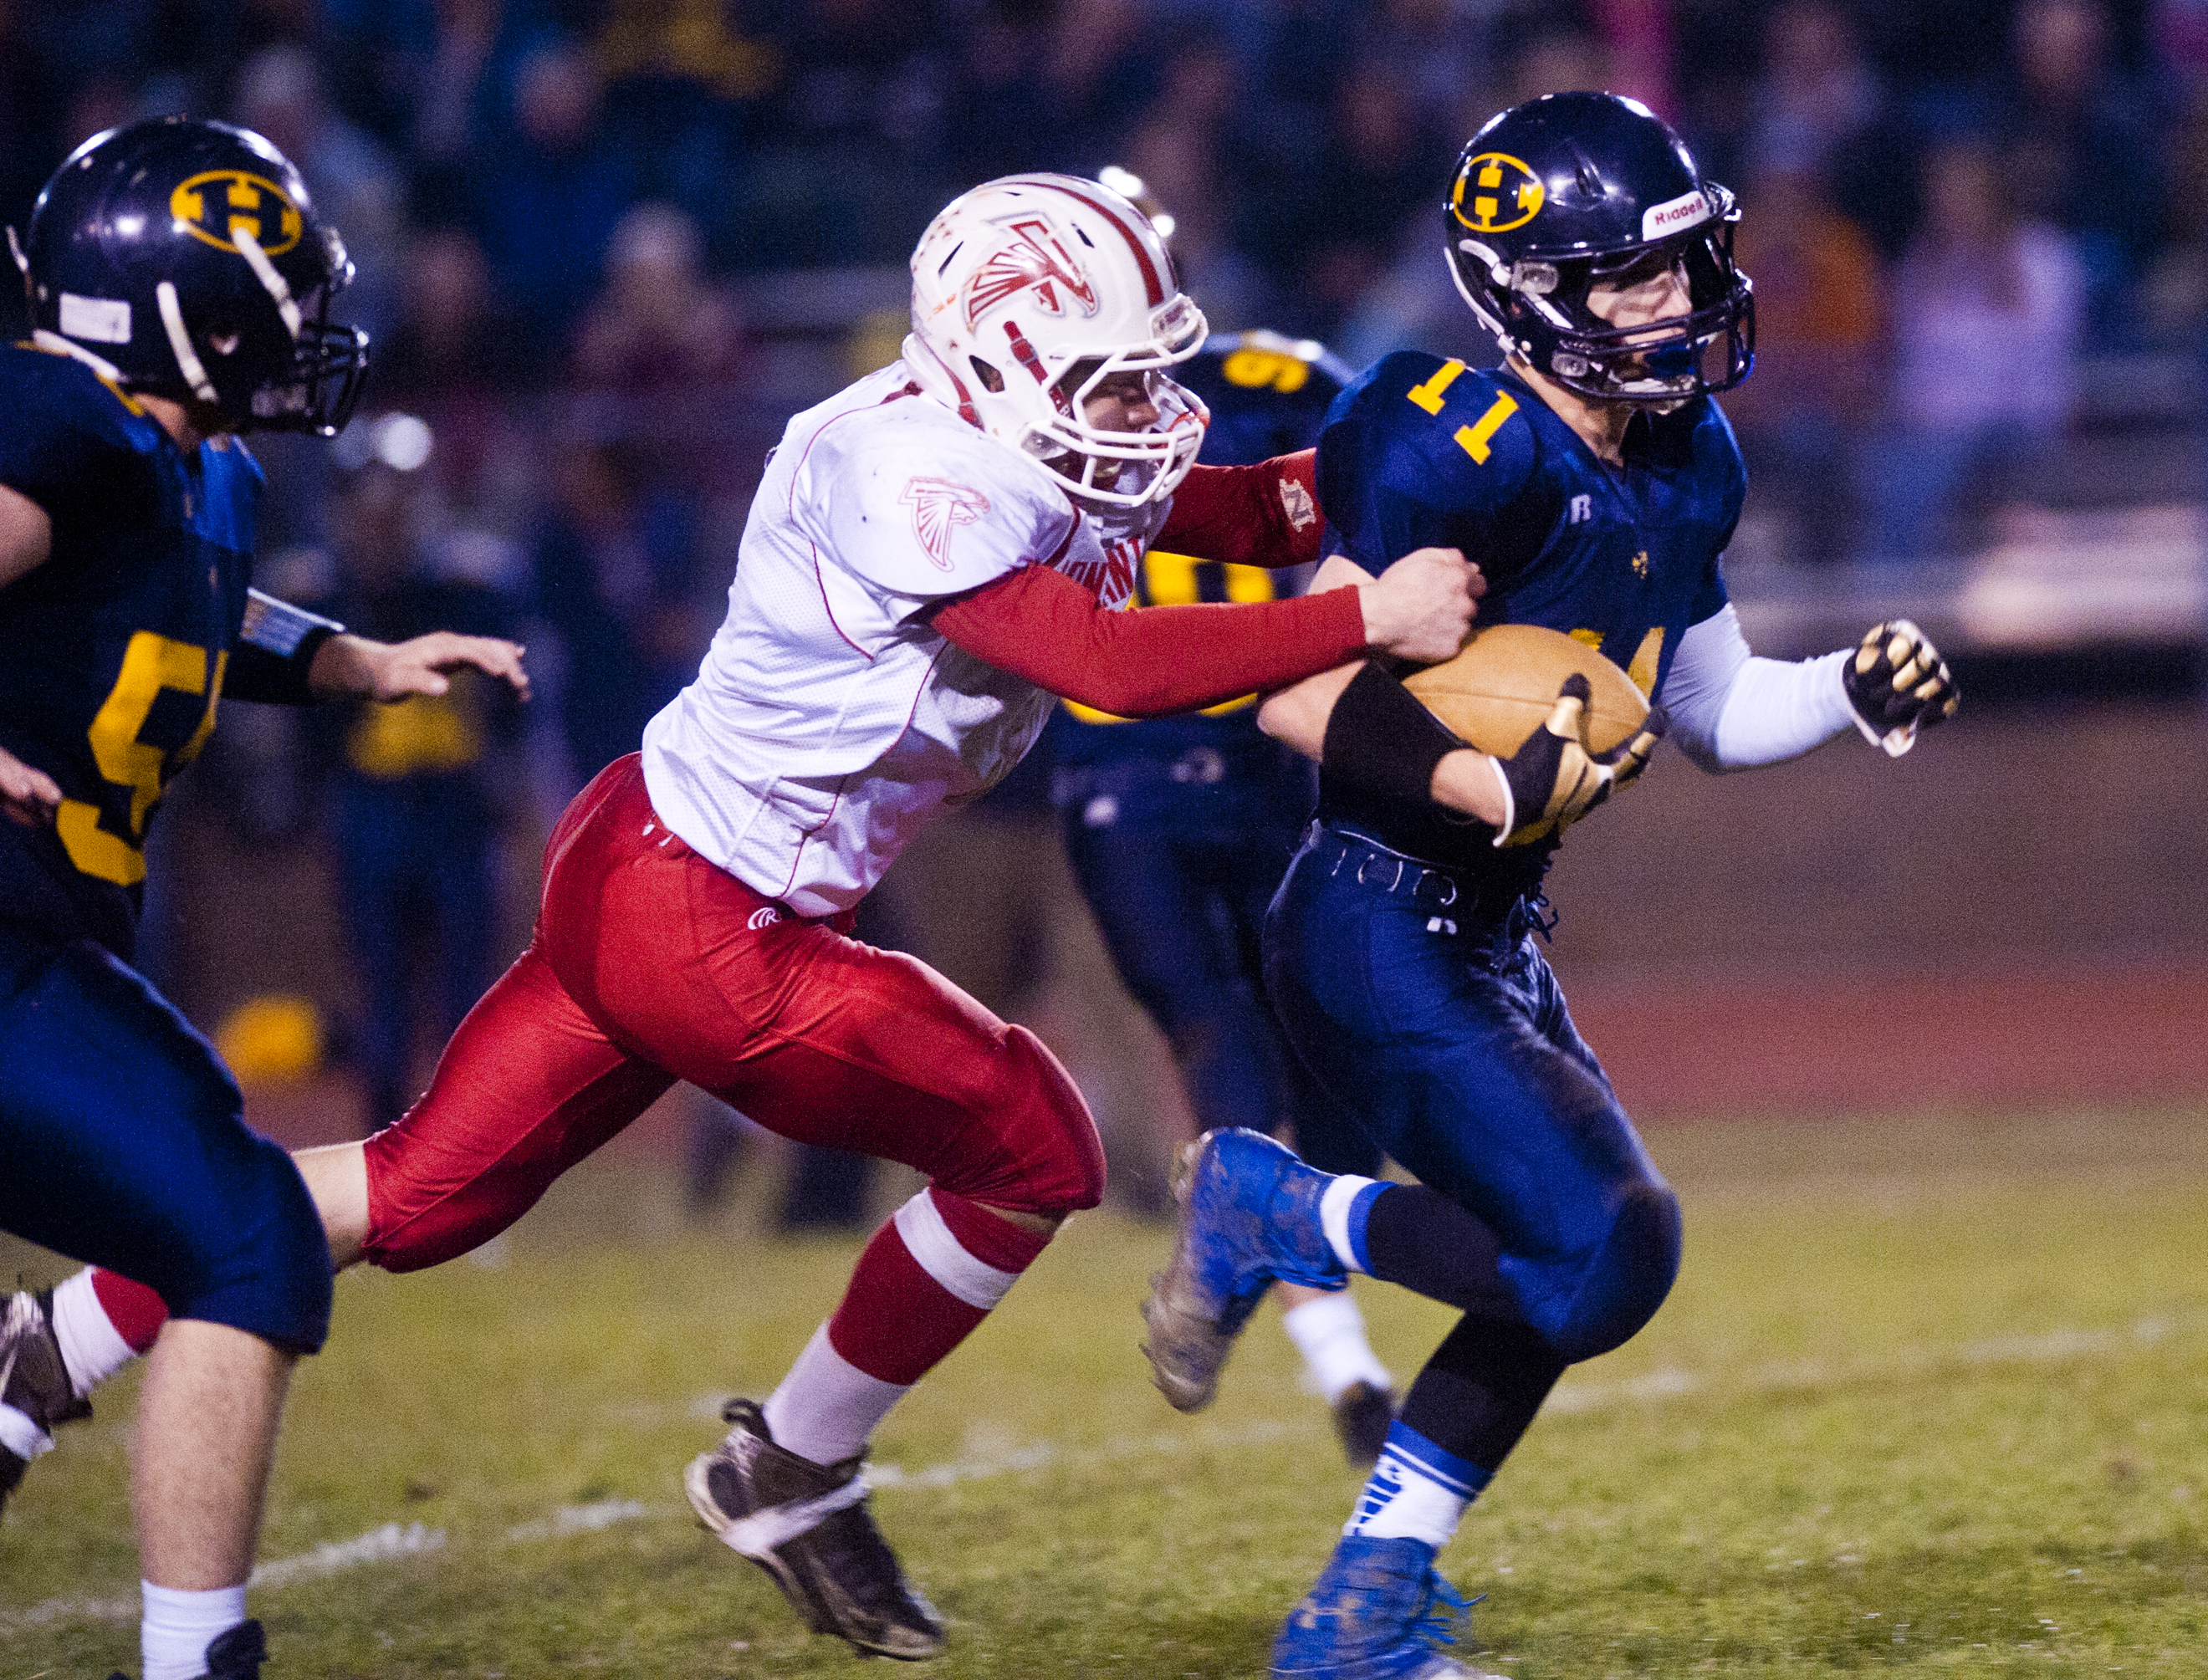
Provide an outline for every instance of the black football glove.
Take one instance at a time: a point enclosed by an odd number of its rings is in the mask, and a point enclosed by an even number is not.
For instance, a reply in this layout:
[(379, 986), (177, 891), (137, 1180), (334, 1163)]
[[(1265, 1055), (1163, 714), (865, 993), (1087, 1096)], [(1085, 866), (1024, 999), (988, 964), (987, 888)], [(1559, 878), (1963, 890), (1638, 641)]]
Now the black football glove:
[(1587, 678), (1576, 673), (1565, 680), (1554, 708), (1544, 723), (1510, 758), (1496, 759), (1509, 795), (1510, 807), (1493, 843), (1498, 847), (1524, 844), (1557, 834), (1641, 774), (1668, 724), (1661, 708), (1652, 708), (1640, 730), (1624, 744), (1605, 754), (1595, 754), (1586, 741), (1586, 708), (1592, 692)]
[(1941, 723), (1955, 714), (1959, 704), (1959, 691), (1948, 668), (1930, 640), (1910, 621), (1897, 618), (1872, 627), (1843, 668), (1844, 689), (1858, 726), (1867, 740), (1881, 746), (1889, 756), (1899, 757), (1913, 745), (1918, 730)]

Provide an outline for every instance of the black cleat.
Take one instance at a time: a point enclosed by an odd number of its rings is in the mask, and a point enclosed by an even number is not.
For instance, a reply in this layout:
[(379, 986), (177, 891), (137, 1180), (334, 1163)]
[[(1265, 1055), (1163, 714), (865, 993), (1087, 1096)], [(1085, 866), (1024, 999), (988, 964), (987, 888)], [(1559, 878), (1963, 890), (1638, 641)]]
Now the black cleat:
[[(267, 1660), (266, 1644), (261, 1625), (255, 1620), (247, 1620), (221, 1635), (206, 1647), (205, 1659), (207, 1665), (206, 1680), (260, 1680), (261, 1665)], [(109, 1677), (109, 1680), (130, 1680), (118, 1671)]]
[(685, 1475), (686, 1494), (702, 1526), (767, 1571), (812, 1631), (840, 1636), (861, 1653), (916, 1661), (939, 1654), (945, 1647), (945, 1628), (932, 1605), (906, 1582), (896, 1558), (867, 1512), (861, 1457), (821, 1466), (774, 1444), (758, 1403), (741, 1398), (727, 1403), (723, 1417), (734, 1426), (718, 1448), (693, 1460)]
[[(57, 1425), (90, 1417), (92, 1407), (75, 1394), (51, 1322), (51, 1291), (17, 1292), (0, 1304), (0, 1402), (21, 1413), (48, 1436)], [(28, 1461), (4, 1447), (0, 1447), (0, 1507), (22, 1479)]]
[(1397, 1413), (1393, 1391), (1361, 1380), (1351, 1384), (1332, 1405), (1335, 1425), (1349, 1464), (1357, 1469), (1368, 1470), (1376, 1463)]

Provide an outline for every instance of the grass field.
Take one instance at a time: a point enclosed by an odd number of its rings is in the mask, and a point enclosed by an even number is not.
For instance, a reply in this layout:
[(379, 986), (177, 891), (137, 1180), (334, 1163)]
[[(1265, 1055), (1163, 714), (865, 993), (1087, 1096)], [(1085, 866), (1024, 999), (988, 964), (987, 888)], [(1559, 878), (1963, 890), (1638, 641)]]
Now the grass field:
[[(1679, 1288), (1653, 1324), (1625, 1349), (1573, 1372), (1445, 1557), (1446, 1573), (1488, 1600), (1474, 1616), (1486, 1666), (1515, 1677), (1938, 1675), (2183, 1677), (2208, 1675), (2208, 1112), (2178, 1110), (1680, 1126), (1650, 1139), (1688, 1206), (1689, 1254)], [(339, 1281), (336, 1335), (296, 1385), (255, 1593), (281, 1677), (793, 1676), (849, 1672), (843, 1647), (803, 1634), (764, 1576), (695, 1528), (678, 1491), (681, 1467), (717, 1436), (717, 1398), (766, 1390), (834, 1299), (853, 1244), (764, 1245), (741, 1230), (682, 1231), (665, 1170), (635, 1155), (579, 1173), (515, 1233), (495, 1267), (462, 1262), (414, 1278), (353, 1273)], [(953, 1626), (952, 1653), (923, 1672), (985, 1677), (1261, 1675), (1273, 1629), (1326, 1553), (1355, 1485), (1269, 1311), (1246, 1336), (1212, 1413), (1179, 1419), (1148, 1387), (1135, 1309), (1167, 1243), (1163, 1230), (1100, 1215), (1077, 1221), (984, 1329), (893, 1417), (879, 1443), (879, 1521)], [(124, 1490), (132, 1389), (127, 1379), (31, 1473), (0, 1526), (0, 1680), (135, 1671), (135, 1584)], [(1361, 1284), (1377, 1347), (1407, 1376), (1446, 1327), (1440, 1309)], [(0, 1245), (0, 1268), (57, 1278), (49, 1257)]]

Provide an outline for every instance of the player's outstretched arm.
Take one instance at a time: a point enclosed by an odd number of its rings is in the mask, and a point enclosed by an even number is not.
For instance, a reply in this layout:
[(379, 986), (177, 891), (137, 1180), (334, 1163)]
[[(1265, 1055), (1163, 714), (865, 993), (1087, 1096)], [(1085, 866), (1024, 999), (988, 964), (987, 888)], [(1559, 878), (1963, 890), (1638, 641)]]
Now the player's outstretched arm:
[(1849, 705), (1863, 735), (1894, 758), (1910, 750), (1920, 729), (1937, 725), (1953, 717), (1959, 706), (1959, 690), (1947, 663), (1928, 636), (1907, 619), (1895, 619), (1871, 627), (1843, 668), (1843, 683)]
[(523, 700), (530, 697), (530, 681), (522, 663), (523, 646), (503, 639), (435, 631), (399, 644), (385, 644), (348, 633), (331, 637), (315, 651), (309, 681), (316, 698), (365, 697), (388, 703), (415, 695), (438, 697), (448, 690), (453, 672), (471, 668), (507, 683)]
[(1462, 643), (1480, 587), (1478, 573), (1453, 551), (1432, 550), (1390, 569), (1389, 578), (1376, 581), (1350, 566), (1348, 576), (1327, 577), (1306, 597), (1258, 603), (1165, 605), (1131, 613), (1102, 608), (1094, 593), (1047, 566), (1029, 565), (927, 609), (927, 622), (965, 652), (1058, 694), (1125, 717), (1153, 716), (1189, 710), (1288, 683), (1375, 650), (1425, 660), (1449, 657)]
[(1795, 663), (1753, 656), (1731, 604), (1686, 630), (1659, 698), (1673, 723), (1673, 737), (1689, 759), (1707, 771), (1719, 773), (1758, 767), (1797, 757), (1855, 729), (1894, 757), (1908, 750), (1918, 731), (1954, 716), (1960, 697), (1953, 676), (1927, 637), (1908, 621), (1891, 621), (1872, 627), (1859, 645)]

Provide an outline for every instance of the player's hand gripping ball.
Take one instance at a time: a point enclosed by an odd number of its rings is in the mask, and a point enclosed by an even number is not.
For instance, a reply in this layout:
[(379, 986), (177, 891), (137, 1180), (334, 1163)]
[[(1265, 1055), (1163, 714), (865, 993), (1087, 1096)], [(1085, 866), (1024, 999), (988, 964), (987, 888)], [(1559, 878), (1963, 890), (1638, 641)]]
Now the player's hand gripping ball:
[(1897, 758), (1911, 748), (1920, 729), (1932, 727), (1953, 717), (1959, 706), (1959, 691), (1947, 664), (1928, 637), (1910, 621), (1899, 619), (1873, 626), (1843, 668), (1844, 689), (1864, 737)]
[(1667, 725), (1661, 709), (1653, 709), (1624, 672), (1586, 644), (1555, 631), (1528, 625), (1497, 625), (1478, 631), (1455, 658), (1407, 676), (1403, 685), (1461, 739), (1496, 759), (1510, 796), (1509, 819), (1496, 837), (1497, 845), (1524, 844), (1557, 833), (1640, 775)]

